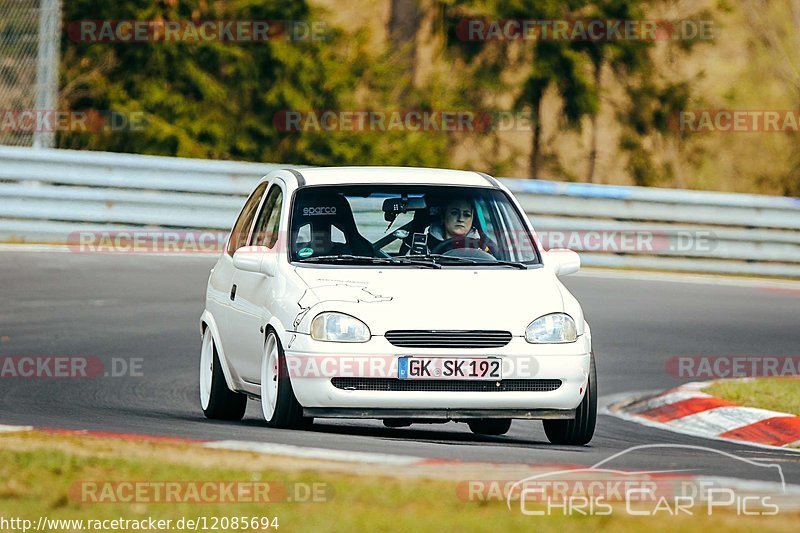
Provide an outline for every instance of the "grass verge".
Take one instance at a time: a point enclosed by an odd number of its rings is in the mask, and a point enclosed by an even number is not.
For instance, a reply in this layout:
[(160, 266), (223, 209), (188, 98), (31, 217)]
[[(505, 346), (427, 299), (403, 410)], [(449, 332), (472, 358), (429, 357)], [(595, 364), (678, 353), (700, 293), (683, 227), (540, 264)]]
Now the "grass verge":
[[(36, 525), (40, 517), (68, 520), (158, 519), (172, 521), (169, 530), (176, 530), (177, 520), (206, 518), (206, 528), (222, 517), (278, 518), (279, 531), (520, 531), (691, 531), (715, 529), (729, 531), (786, 531), (796, 525), (800, 513), (782, 513), (776, 516), (737, 516), (734, 512), (688, 516), (632, 517), (620, 510), (609, 516), (526, 516), (506, 508), (504, 501), (466, 502), (457, 497), (457, 481), (408, 476), (350, 474), (323, 468), (306, 467), (299, 461), (249, 453), (205, 449), (195, 445), (131, 441), (27, 432), (0, 436), (0, 519), (24, 518)], [(112, 500), (132, 493), (118, 490), (122, 481), (198, 483), (209, 481), (265, 482), (286, 488), (275, 496), (297, 494), (296, 487), (321, 486), (326, 501), (309, 502), (233, 503), (152, 503), (152, 492), (136, 501), (101, 503), (86, 500), (110, 495), (104, 491), (87, 490), (87, 483), (115, 487), (110, 496)], [(245, 530), (229, 524), (217, 530)], [(43, 528), (53, 530), (78, 529), (74, 526)]]
[(800, 379), (793, 377), (770, 377), (766, 378), (756, 378), (748, 380), (726, 380), (716, 381), (703, 391), (709, 394), (744, 406), (766, 409), (800, 416)]

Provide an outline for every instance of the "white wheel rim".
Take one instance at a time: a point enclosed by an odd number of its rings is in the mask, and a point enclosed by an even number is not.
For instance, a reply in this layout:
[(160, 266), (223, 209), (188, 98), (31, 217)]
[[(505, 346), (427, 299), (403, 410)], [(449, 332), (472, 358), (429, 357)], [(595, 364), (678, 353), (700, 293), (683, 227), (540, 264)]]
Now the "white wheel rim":
[(200, 391), (200, 397), (201, 405), (204, 410), (208, 408), (210, 401), (211, 391), (213, 376), (213, 339), (210, 331), (206, 329), (203, 338), (200, 361), (200, 373), (199, 377)]
[(279, 382), (279, 363), (277, 342), (275, 337), (272, 333), (268, 338), (265, 351), (265, 355), (262, 362), (261, 377), (261, 402), (263, 414), (266, 421), (271, 421), (274, 415), (277, 403)]

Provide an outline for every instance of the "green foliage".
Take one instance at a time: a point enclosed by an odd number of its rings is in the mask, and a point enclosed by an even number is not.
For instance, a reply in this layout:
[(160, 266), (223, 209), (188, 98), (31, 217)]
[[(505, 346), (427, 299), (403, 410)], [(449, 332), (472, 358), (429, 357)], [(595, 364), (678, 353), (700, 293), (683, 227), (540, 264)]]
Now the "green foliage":
[[(310, 111), (355, 109), (354, 90), (367, 70), (376, 67), (367, 56), (363, 35), (346, 36), (328, 24), (325, 41), (211, 42), (79, 43), (63, 37), (63, 104), (71, 110), (111, 110), (121, 113), (144, 113), (144, 131), (70, 132), (59, 135), (59, 147), (117, 151), (205, 158), (287, 162), (316, 165), (384, 162), (394, 164), (444, 164), (443, 139), (433, 143), (424, 135), (377, 134), (364, 132), (284, 132), (275, 127), (275, 115), (286, 110)], [(306, 2), (264, 2), (252, 0), (175, 2), (75, 0), (65, 3), (65, 24), (83, 19), (136, 20), (279, 20), (312, 21), (312, 14)]]
[[(525, 81), (517, 87), (505, 87), (516, 94), (514, 109), (531, 111), (536, 126), (533, 132), (530, 163), (530, 175), (537, 174), (545, 163), (555, 175), (564, 176), (564, 170), (557, 158), (542, 147), (541, 130), (541, 104), (549, 91), (553, 91), (561, 101), (561, 121), (557, 126), (559, 130), (582, 130), (586, 118), (594, 119), (598, 115), (605, 90), (602, 83), (604, 69), (608, 69), (625, 91), (626, 99), (616, 110), (616, 119), (622, 130), (619, 149), (629, 156), (627, 168), (635, 183), (655, 184), (672, 176), (672, 166), (655, 164), (651, 138), (677, 139), (680, 133), (671, 128), (671, 119), (678, 110), (684, 109), (691, 97), (691, 85), (687, 80), (673, 81), (659, 73), (653, 56), (654, 43), (647, 40), (576, 40), (558, 41), (539, 39), (522, 42), (529, 49), (527, 53), (517, 54), (521, 61), (509, 68), (510, 51), (520, 43), (481, 43), (488, 46), (506, 46), (506, 53), (478, 54), (473, 43), (460, 43), (450, 39), (447, 44), (469, 62), (490, 61), (495, 69), (518, 68), (527, 73)], [(453, 13), (452, 17), (481, 16), (491, 20), (515, 19), (558, 20), (647, 20), (646, 10), (662, 2), (655, 0), (572, 0), (568, 1), (500, 0), (467, 1), (453, 0), (446, 4)], [(667, 45), (687, 54), (698, 42), (679, 42)], [(588, 179), (592, 179), (594, 163), (592, 158)], [(703, 11), (698, 14), (710, 19), (710, 13)], [(590, 158), (596, 157), (593, 142)], [(492, 69), (488, 66), (483, 66), (484, 73)], [(596, 122), (591, 120), (592, 127), (596, 130)], [(595, 139), (599, 132), (591, 131)]]
[[(232, 159), (320, 165), (366, 165), (469, 166), (494, 173), (543, 174), (561, 179), (590, 181), (612, 169), (611, 181), (627, 181), (642, 185), (710, 187), (799, 195), (797, 133), (763, 142), (768, 149), (748, 158), (735, 149), (725, 176), (719, 176), (717, 155), (736, 143), (689, 135), (674, 127), (678, 111), (707, 105), (754, 106), (747, 98), (762, 90), (756, 79), (785, 80), (785, 93), (797, 94), (797, 58), (787, 61), (776, 49), (791, 51), (792, 27), (785, 8), (753, 0), (680, 7), (680, 19), (710, 20), (740, 9), (753, 26), (751, 47), (753, 62), (744, 81), (710, 93), (698, 64), (698, 49), (731, 43), (685, 40), (651, 42), (644, 40), (561, 41), (546, 40), (468, 41), (456, 29), (465, 19), (612, 20), (647, 20), (676, 6), (671, 0), (439, 0), (418, 3), (431, 27), (420, 23), (406, 42), (374, 47), (377, 19), (370, 20), (367, 28), (335, 27), (332, 16), (308, 0), (285, 2), (274, 0), (71, 0), (64, 3), (64, 26), (79, 20), (286, 20), (327, 22), (325, 41), (215, 42), (85, 43), (73, 42), (65, 30), (62, 41), (61, 108), (73, 110), (107, 110), (145, 117), (143, 130), (60, 132), (56, 140), (60, 147), (221, 159)], [(491, 116), (505, 110), (530, 116), (531, 130), (462, 132), (400, 131), (279, 131), (275, 120), (285, 111), (344, 111), (471, 110)], [(560, 116), (554, 124), (542, 124), (542, 113), (551, 114), (555, 102)], [(521, 158), (527, 151), (530, 171), (523, 171)]]

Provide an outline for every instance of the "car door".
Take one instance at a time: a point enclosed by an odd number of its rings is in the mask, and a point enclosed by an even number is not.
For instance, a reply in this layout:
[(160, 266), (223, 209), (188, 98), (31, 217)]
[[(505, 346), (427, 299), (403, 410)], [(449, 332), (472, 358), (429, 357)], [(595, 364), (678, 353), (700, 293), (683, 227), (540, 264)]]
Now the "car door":
[(245, 246), (250, 235), (257, 210), (262, 201), (268, 186), (268, 182), (263, 182), (257, 186), (244, 205), (234, 224), (227, 242), (225, 251), (211, 272), (207, 297), (207, 306), (209, 311), (214, 317), (218, 330), (222, 347), (229, 364), (238, 375), (240, 366), (236, 351), (233, 346), (233, 337), (230, 330), (230, 320), (233, 280), (235, 269), (233, 265), (233, 255), (238, 248)]
[[(251, 383), (260, 383), (261, 360), (264, 348), (264, 329), (274, 312), (270, 307), (276, 285), (280, 282), (277, 278), (258, 273), (236, 270), (233, 274), (233, 285), (235, 285), (235, 295), (231, 301), (230, 326), (232, 337), (232, 345), (237, 353), (240, 374), (243, 379)], [(279, 253), (277, 247), (281, 230), (280, 222), (284, 207), (284, 196), (283, 183), (276, 179), (271, 183), (261, 206), (248, 242), (249, 246), (265, 246), (269, 253)]]

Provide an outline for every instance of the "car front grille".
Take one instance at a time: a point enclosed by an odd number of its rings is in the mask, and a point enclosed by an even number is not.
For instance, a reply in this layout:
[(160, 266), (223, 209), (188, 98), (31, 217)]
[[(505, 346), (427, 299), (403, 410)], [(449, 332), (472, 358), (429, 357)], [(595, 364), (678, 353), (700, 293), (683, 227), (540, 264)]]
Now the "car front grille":
[(442, 380), (428, 379), (422, 380), (387, 378), (373, 378), (333, 377), (330, 382), (337, 388), (346, 390), (367, 391), (395, 391), (410, 392), (414, 391), (431, 392), (548, 392), (557, 390), (562, 384), (562, 380), (554, 379), (508, 379), (500, 381), (466, 380)]
[(412, 330), (394, 330), (386, 332), (385, 337), (393, 346), (413, 348), (493, 348), (505, 346), (511, 341), (512, 335), (507, 331), (492, 331), (484, 330), (462, 331)]

